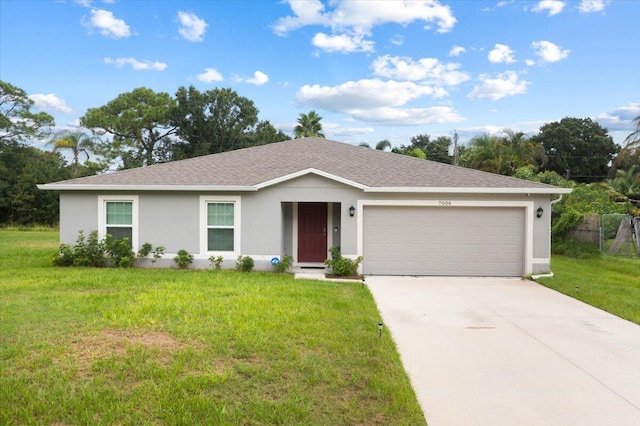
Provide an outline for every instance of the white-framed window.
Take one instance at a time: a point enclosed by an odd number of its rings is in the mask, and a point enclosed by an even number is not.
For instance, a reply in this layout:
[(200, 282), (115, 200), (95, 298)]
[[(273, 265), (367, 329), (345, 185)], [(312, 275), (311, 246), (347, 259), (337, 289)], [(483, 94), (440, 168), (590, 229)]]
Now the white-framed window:
[(240, 196), (201, 196), (201, 213), (200, 215), (201, 241), (200, 245), (201, 253), (217, 253), (234, 255), (240, 253)]
[(98, 201), (99, 227), (98, 232), (101, 239), (108, 234), (116, 238), (121, 239), (127, 238), (130, 243), (134, 251), (138, 249), (138, 196), (110, 196), (99, 196)]

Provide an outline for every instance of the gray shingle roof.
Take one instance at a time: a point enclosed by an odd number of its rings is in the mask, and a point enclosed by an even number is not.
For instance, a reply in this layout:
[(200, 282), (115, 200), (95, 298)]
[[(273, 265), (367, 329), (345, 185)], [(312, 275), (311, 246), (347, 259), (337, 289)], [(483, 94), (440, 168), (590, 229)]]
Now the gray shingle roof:
[(96, 187), (104, 188), (129, 186), (134, 187), (160, 186), (179, 187), (191, 186), (232, 187), (251, 187), (308, 169), (313, 169), (372, 188), (388, 187), (393, 188), (468, 188), (535, 189), (550, 193), (565, 192), (552, 186), (440, 163), (319, 138), (312, 137), (292, 140), (217, 154), (94, 176), (85, 177), (44, 185), (43, 189), (60, 189), (69, 190)]

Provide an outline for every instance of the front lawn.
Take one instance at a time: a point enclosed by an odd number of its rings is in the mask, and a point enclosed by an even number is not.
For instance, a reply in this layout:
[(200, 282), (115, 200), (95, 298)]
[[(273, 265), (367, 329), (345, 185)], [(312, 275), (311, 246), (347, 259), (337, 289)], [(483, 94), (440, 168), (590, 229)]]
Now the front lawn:
[(625, 258), (606, 256), (591, 258), (579, 259), (556, 255), (552, 257), (551, 268), (555, 275), (553, 278), (542, 278), (537, 281), (544, 285), (581, 300), (589, 304), (636, 323), (640, 325), (640, 258)]
[(333, 283), (297, 280), (288, 275), (223, 271), (198, 271), (125, 269), (51, 268), (50, 259), (57, 247), (57, 231), (0, 231), (0, 424), (300, 424), (327, 425), (350, 424), (425, 424), (424, 418), (389, 334), (385, 331), (378, 339), (378, 313), (370, 292), (358, 283)]

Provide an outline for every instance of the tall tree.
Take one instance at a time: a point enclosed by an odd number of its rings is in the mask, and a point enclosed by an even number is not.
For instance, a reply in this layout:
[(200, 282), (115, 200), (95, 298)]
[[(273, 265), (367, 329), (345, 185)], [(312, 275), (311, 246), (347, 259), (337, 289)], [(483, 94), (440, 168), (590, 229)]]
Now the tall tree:
[(56, 135), (48, 144), (53, 146), (53, 151), (56, 152), (66, 150), (70, 151), (73, 157), (72, 162), (72, 169), (71, 173), (72, 177), (77, 177), (78, 175), (79, 158), (81, 154), (85, 154), (87, 161), (90, 157), (90, 153), (93, 152), (94, 146), (95, 138), (81, 131), (66, 131)]
[(268, 120), (258, 122), (254, 129), (249, 132), (245, 133), (244, 138), (242, 143), (242, 147), (247, 147), (261, 145), (288, 140), (292, 139), (283, 132), (275, 128)]
[(53, 225), (57, 223), (59, 215), (58, 193), (53, 191), (41, 191), (35, 185), (68, 179), (70, 175), (69, 170), (60, 154), (45, 151), (32, 147), (16, 144), (6, 146), (0, 153), (0, 223), (33, 224), (42, 224)]
[(162, 92), (157, 93), (148, 88), (141, 87), (135, 89), (131, 92), (121, 94), (105, 105), (97, 108), (90, 108), (80, 120), (82, 125), (93, 130), (98, 135), (108, 134), (113, 136), (113, 140), (102, 147), (102, 154), (121, 158), (123, 162), (123, 168), (128, 168), (153, 164), (167, 160), (167, 149), (171, 141), (171, 136), (176, 133), (176, 127), (170, 123), (170, 113), (175, 101), (168, 93)]
[(320, 122), (322, 118), (316, 112), (312, 110), (307, 114), (301, 113), (297, 120), (298, 125), (294, 128), (295, 136), (296, 138), (311, 137), (317, 137), (324, 138), (325, 136), (322, 132), (322, 125)]
[[(254, 135), (260, 139), (267, 136), (265, 134), (272, 131), (266, 123), (261, 124), (260, 128), (256, 128), (258, 121), (258, 110), (252, 101), (239, 95), (229, 88), (217, 89), (201, 92), (192, 86), (188, 88), (180, 87), (176, 93), (176, 106), (172, 109), (171, 122), (177, 129), (177, 133), (182, 141), (174, 146), (174, 158), (178, 159), (222, 152), (242, 148), (247, 141), (247, 134), (253, 131), (258, 131), (260, 135)], [(274, 128), (273, 138), (279, 138)]]
[(460, 162), (463, 166), (475, 169), (498, 174), (508, 175), (511, 169), (511, 157), (509, 145), (506, 139), (486, 134), (471, 138), (468, 148), (462, 156)]
[(633, 119), (636, 124), (636, 129), (632, 133), (628, 135), (624, 142), (626, 143), (625, 148), (631, 149), (632, 148), (640, 148), (640, 115)]
[(49, 127), (54, 125), (54, 121), (53, 117), (44, 112), (35, 113), (31, 111), (34, 103), (27, 95), (25, 91), (1, 80), (0, 81), (0, 150), (10, 144), (16, 144), (28, 139), (37, 139), (45, 137)]
[(391, 151), (402, 154), (416, 156), (417, 151), (422, 151), (425, 155), (418, 157), (428, 159), (428, 160), (451, 164), (452, 160), (449, 154), (449, 148), (452, 140), (449, 137), (441, 136), (432, 141), (428, 134), (421, 134), (412, 137), (409, 146), (402, 145), (398, 148), (395, 148)]
[(541, 143), (545, 149), (548, 160), (545, 169), (554, 171), (562, 175), (568, 175), (571, 179), (581, 182), (595, 182), (604, 180), (608, 175), (610, 163), (619, 149), (605, 128), (588, 118), (571, 118), (567, 117), (559, 121), (546, 124), (540, 128), (540, 133), (532, 138), (533, 142)]
[(386, 151), (388, 149), (390, 150), (392, 147), (390, 141), (387, 139), (383, 139), (376, 144), (375, 149), (378, 150)]

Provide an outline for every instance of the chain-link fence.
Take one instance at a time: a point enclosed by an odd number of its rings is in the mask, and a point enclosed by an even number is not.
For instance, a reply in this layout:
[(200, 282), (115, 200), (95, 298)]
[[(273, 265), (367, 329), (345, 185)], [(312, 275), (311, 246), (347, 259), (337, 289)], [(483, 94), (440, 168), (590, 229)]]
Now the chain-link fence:
[(640, 252), (640, 218), (631, 216), (626, 214), (593, 214), (591, 215), (585, 215), (583, 219), (580, 223), (570, 234), (570, 239), (598, 247), (602, 251), (610, 255), (629, 256), (637, 256)]

